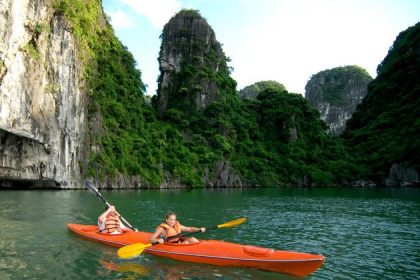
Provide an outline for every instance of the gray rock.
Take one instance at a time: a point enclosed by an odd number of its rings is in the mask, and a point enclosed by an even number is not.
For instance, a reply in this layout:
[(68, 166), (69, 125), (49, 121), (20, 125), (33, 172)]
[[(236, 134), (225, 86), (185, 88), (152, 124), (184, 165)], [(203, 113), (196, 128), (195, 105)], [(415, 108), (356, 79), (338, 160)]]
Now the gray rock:
[(0, 2), (0, 58), (1, 62), (0, 107), (0, 180), (47, 180), (63, 188), (77, 187), (81, 185), (80, 164), (83, 160), (82, 154), (86, 125), (83, 85), (81, 76), (83, 72), (77, 58), (77, 47), (69, 24), (59, 15), (54, 13), (51, 5), (53, 1), (33, 0), (14, 1), (5, 0)]
[(389, 173), (389, 177), (385, 180), (385, 185), (395, 187), (395, 186), (399, 187), (410, 186), (419, 186), (420, 184), (420, 174), (418, 170), (413, 166), (408, 166), (404, 164), (400, 163), (396, 163), (391, 166)]
[[(216, 39), (214, 31), (206, 21), (197, 11), (191, 10), (183, 10), (172, 18), (164, 27), (162, 35), (162, 42), (159, 57), (160, 76), (158, 82), (158, 110), (161, 116), (168, 108), (168, 104), (170, 107), (171, 100), (188, 99), (199, 109), (205, 108), (211, 104), (219, 98), (219, 88), (215, 80), (207, 75), (212, 76), (223, 69), (227, 69), (226, 64), (226, 58), (223, 53), (220, 43)], [(182, 69), (187, 65), (194, 67), (193, 72), (184, 75), (181, 82), (178, 76), (181, 71), (188, 72), (188, 69)]]
[(357, 106), (367, 94), (367, 86), (372, 80), (368, 73), (363, 69), (357, 66), (347, 66), (345, 67), (339, 67), (319, 72), (310, 79), (305, 87), (305, 98), (321, 113), (321, 119), (325, 121), (329, 127), (329, 131), (334, 135), (339, 135), (344, 131), (347, 119), (350, 119)]
[(374, 182), (370, 180), (362, 179), (357, 179), (359, 180), (354, 180), (348, 183), (347, 186), (352, 187), (374, 187), (378, 185)]
[(215, 166), (212, 172), (207, 168), (205, 169), (204, 174), (204, 179), (206, 187), (241, 187), (245, 186), (240, 177), (233, 169), (228, 161), (218, 161)]

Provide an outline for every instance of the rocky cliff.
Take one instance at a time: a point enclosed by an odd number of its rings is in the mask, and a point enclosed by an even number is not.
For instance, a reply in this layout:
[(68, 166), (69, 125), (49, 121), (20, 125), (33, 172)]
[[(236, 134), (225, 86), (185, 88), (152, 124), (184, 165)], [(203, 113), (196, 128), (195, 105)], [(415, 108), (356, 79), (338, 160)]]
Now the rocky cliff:
[(329, 127), (329, 131), (335, 135), (341, 134), (344, 130), (346, 125), (346, 121), (351, 118), (357, 106), (363, 99), (367, 93), (367, 86), (372, 80), (368, 73), (363, 69), (357, 66), (348, 66), (344, 67), (339, 67), (328, 70), (322, 71), (312, 76), (305, 88), (305, 97), (314, 107), (318, 109), (321, 114), (321, 119), (325, 121)]
[(55, 13), (50, 0), (2, 0), (0, 4), (0, 184), (7, 185), (12, 181), (25, 181), (30, 185), (44, 185), (66, 187), (73, 187), (80, 184), (80, 171), (85, 131), (85, 94), (83, 90), (82, 70), (78, 58), (78, 49), (69, 24), (60, 13)]
[[(223, 106), (227, 104), (227, 99), (237, 97), (236, 88), (236, 83), (230, 76), (230, 70), (226, 63), (230, 60), (225, 56), (220, 44), (216, 39), (215, 33), (211, 27), (198, 11), (192, 10), (181, 10), (165, 25), (162, 34), (162, 42), (159, 56), (160, 76), (158, 81), (157, 108), (159, 115), (178, 127), (181, 131), (186, 145), (191, 145), (192, 138), (199, 139), (198, 135), (204, 134), (204, 130), (214, 130), (212, 137), (205, 136), (207, 142), (200, 149), (211, 149), (225, 142), (232, 130), (231, 126), (224, 123), (219, 122), (220, 114), (210, 112), (221, 112)], [(192, 168), (193, 172), (203, 174), (200, 180), (206, 187), (223, 187), (242, 186), (243, 184), (240, 177), (222, 152), (218, 151), (216, 156), (208, 162)], [(199, 157), (199, 161), (203, 160)]]
[(182, 109), (188, 107), (198, 110), (206, 108), (220, 97), (220, 85), (217, 80), (219, 72), (227, 73), (226, 58), (218, 41), (213, 30), (204, 18), (196, 10), (183, 10), (178, 13), (165, 25), (161, 36), (162, 42), (159, 57), (160, 76), (158, 82), (158, 110), (161, 116), (167, 109), (179, 107)]

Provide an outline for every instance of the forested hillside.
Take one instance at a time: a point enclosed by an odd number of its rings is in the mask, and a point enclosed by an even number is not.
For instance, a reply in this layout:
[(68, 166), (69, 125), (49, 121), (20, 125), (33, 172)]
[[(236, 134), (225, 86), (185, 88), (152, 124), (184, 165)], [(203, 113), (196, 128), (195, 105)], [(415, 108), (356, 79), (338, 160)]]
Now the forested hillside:
[(420, 169), (420, 78), (420, 22), (399, 34), (388, 54), (377, 69), (378, 75), (374, 81), (370, 83), (367, 96), (359, 106), (352, 119), (348, 121), (346, 130), (343, 135), (347, 146), (351, 149), (355, 156), (362, 176), (377, 181), (382, 181), (387, 175), (392, 164), (400, 163)]
[[(370, 88), (370, 94), (351, 121), (344, 137), (348, 150), (344, 146), (341, 139), (328, 135), (326, 124), (320, 120), (320, 115), (301, 95), (290, 93), (280, 87), (270, 87), (260, 93), (256, 99), (240, 99), (236, 89), (236, 83), (230, 75), (229, 59), (224, 53), (211, 28), (197, 10), (182, 10), (164, 27), (160, 57), (159, 91), (150, 104), (145, 99), (141, 74), (132, 56), (115, 36), (110, 25), (105, 20), (96, 30), (91, 22), (99, 11), (95, 5), (84, 5), (84, 1), (60, 1), (56, 6), (57, 11), (70, 19), (86, 55), (86, 84), (89, 89), (90, 148), (86, 153), (88, 159), (82, 173), (108, 185), (139, 187), (201, 187), (297, 185), (342, 185), (365, 174), (383, 178), (390, 163), (401, 161), (417, 164), (418, 136), (418, 68), (419, 55), (418, 26), (401, 34), (387, 57), (378, 69), (379, 75)], [(348, 151), (358, 156), (357, 165)], [(396, 72), (395, 67), (405, 70)]]

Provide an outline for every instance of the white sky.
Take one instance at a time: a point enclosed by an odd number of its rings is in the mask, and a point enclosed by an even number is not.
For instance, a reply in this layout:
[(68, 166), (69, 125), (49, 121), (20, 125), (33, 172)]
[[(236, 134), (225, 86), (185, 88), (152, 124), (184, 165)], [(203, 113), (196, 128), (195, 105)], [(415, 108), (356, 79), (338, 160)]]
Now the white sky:
[(304, 87), (312, 75), (324, 70), (347, 65), (357, 65), (367, 70), (373, 78), (376, 77), (376, 67), (383, 60), (398, 34), (416, 23), (420, 21), (420, 0), (103, 0), (104, 9), (110, 18), (116, 34), (122, 42), (133, 54), (142, 73), (142, 81), (148, 85), (147, 94), (152, 95), (156, 93), (159, 68), (157, 60), (161, 42), (159, 38), (165, 23), (182, 8), (197, 9), (215, 31), (217, 40), (223, 45), (224, 52), (232, 60), (229, 65), (235, 69), (231, 76), (238, 82), (238, 90), (253, 83), (264, 80), (275, 80), (283, 84), (289, 92), (304, 94)]

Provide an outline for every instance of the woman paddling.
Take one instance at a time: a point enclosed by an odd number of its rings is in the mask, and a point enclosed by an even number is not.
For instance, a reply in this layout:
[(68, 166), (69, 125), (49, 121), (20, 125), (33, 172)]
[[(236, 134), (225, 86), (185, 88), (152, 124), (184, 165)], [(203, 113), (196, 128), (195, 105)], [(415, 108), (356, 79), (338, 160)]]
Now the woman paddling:
[(184, 237), (170, 238), (170, 237), (179, 235), (182, 231), (189, 232), (205, 232), (206, 229), (203, 227), (199, 228), (193, 227), (187, 227), (182, 225), (178, 222), (176, 218), (176, 214), (172, 212), (168, 212), (165, 217), (165, 223), (160, 224), (157, 228), (155, 232), (150, 239), (151, 243), (158, 243), (163, 244), (165, 241), (171, 243), (175, 243), (190, 244), (200, 242), (194, 237), (190, 237), (188, 238)]

